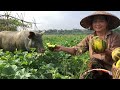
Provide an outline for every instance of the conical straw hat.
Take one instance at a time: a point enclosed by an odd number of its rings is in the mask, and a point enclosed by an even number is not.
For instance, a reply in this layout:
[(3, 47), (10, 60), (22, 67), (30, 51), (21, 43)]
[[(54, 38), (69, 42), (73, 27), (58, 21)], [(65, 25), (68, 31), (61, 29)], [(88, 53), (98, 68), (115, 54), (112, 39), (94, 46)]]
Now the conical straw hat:
[(116, 16), (104, 11), (97, 11), (92, 14), (84, 18), (80, 21), (80, 24), (83, 28), (90, 29), (91, 27), (92, 20), (91, 20), (94, 16), (99, 15), (106, 16), (109, 23), (109, 29), (111, 30), (117, 28), (120, 24), (120, 19), (117, 17)]

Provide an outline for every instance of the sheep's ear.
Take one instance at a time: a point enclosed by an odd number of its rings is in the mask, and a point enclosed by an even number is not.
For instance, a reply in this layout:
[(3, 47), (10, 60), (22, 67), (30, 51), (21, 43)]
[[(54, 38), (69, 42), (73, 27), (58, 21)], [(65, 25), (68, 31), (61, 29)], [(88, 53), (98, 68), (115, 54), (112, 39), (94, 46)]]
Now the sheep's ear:
[(35, 37), (35, 33), (33, 32), (29, 32), (29, 34), (28, 38), (31, 39)]
[(42, 35), (46, 32), (44, 31), (40, 32), (40, 34)]

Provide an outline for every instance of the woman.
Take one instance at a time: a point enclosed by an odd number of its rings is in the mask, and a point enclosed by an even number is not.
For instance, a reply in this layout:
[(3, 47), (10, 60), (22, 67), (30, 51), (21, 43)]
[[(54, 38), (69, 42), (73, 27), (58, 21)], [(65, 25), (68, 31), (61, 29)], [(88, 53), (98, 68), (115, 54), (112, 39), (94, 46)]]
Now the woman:
[[(103, 11), (97, 11), (91, 15), (88, 16), (84, 18), (80, 21), (80, 24), (81, 26), (90, 30), (94, 30), (94, 33), (89, 35), (84, 39), (77, 45), (72, 47), (68, 47), (62, 46), (59, 45), (54, 48), (54, 51), (63, 51), (73, 55), (79, 55), (85, 53), (87, 51), (89, 51), (90, 59), (90, 61), (88, 65), (90, 69), (101, 68), (109, 70), (111, 70), (111, 69), (113, 62), (111, 55), (112, 50), (116, 48), (116, 47), (120, 47), (120, 36), (119, 34), (112, 31), (112, 29), (113, 29), (117, 28), (120, 24), (120, 19), (115, 16), (107, 12)], [(90, 42), (93, 37), (94, 36), (99, 36), (99, 37), (107, 42), (107, 49), (102, 53), (96, 53), (92, 50), (91, 45), (89, 42)]]

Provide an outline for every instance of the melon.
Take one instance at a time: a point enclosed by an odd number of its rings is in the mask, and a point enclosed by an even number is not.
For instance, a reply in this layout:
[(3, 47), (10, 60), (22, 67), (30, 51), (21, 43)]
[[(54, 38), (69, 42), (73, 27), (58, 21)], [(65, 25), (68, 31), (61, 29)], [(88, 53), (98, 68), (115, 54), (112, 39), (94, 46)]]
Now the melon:
[(120, 68), (120, 61), (119, 59), (116, 63), (116, 67), (119, 68)]
[(115, 48), (112, 52), (112, 58), (116, 63), (120, 58), (120, 47)]
[(48, 43), (46, 43), (48, 48), (48, 49), (53, 51), (56, 46), (56, 45)]
[(94, 36), (91, 41), (91, 45), (94, 52), (99, 53), (103, 53), (107, 47), (107, 45), (105, 41), (99, 38), (99, 36)]

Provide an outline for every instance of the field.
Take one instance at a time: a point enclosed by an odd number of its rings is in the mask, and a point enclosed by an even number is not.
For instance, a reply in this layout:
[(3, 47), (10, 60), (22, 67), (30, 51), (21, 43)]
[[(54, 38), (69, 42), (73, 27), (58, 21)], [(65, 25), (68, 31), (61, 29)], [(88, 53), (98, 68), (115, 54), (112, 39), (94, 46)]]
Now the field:
[(28, 53), (27, 51), (17, 51), (17, 50), (13, 53), (8, 51), (4, 52), (3, 51), (1, 48), (0, 53), (0, 78), (3, 79), (79, 79), (80, 74), (82, 74), (87, 68), (87, 64), (89, 57), (88, 52), (78, 56), (73, 56), (64, 52), (53, 52), (49, 50), (46, 46), (46, 43), (50, 42), (51, 44), (55, 44), (67, 46), (68, 47), (73, 46), (80, 42), (86, 35), (43, 35), (43, 43), (46, 50), (45, 53), (38, 53), (34, 51), (36, 49), (32, 48), (31, 49), (32, 52)]

